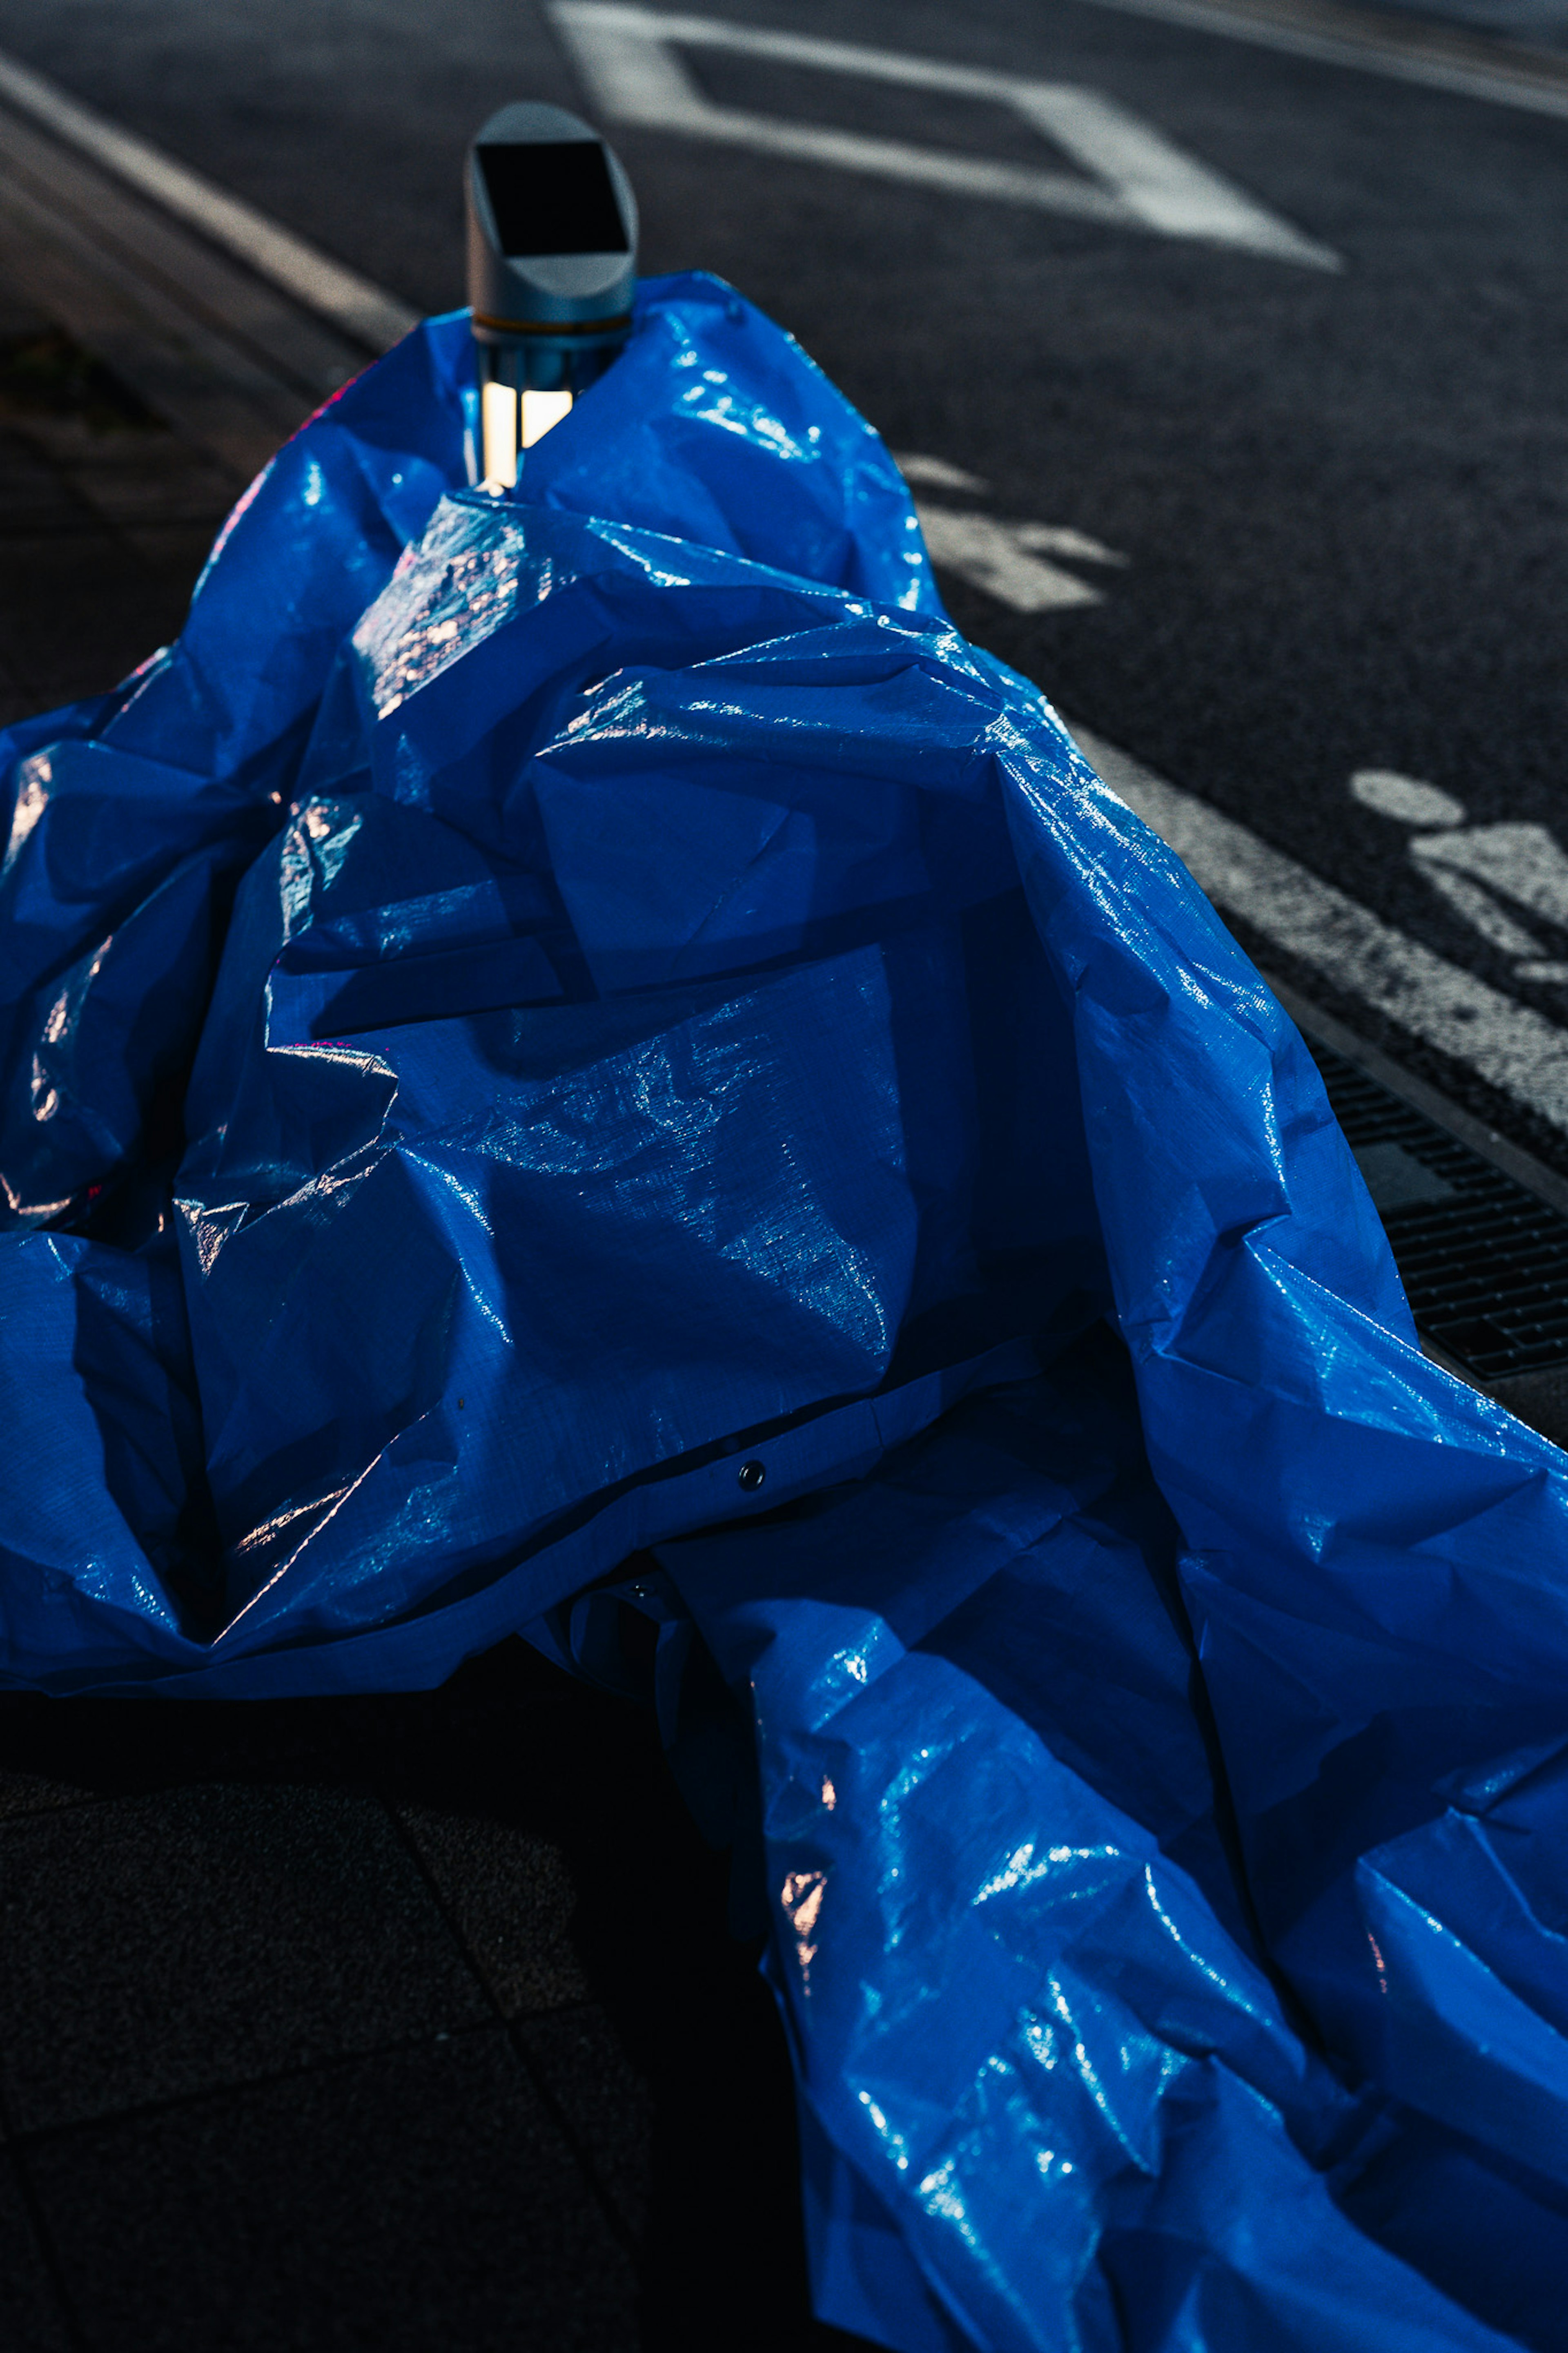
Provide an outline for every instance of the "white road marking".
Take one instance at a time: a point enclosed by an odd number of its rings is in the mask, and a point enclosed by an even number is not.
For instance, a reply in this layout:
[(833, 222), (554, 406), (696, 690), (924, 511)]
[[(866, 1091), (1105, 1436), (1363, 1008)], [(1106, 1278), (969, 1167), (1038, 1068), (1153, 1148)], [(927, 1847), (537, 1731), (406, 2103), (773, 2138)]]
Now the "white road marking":
[(1568, 83), (1556, 58), (1483, 58), (1458, 54), (1454, 34), (1447, 27), (1369, 19), (1358, 24), (1341, 8), (1332, 11), (1331, 29), (1313, 24), (1310, 5), (1279, 9), (1214, 5), (1214, 0), (1093, 0), (1093, 5), (1310, 59), (1367, 72), (1470, 99), (1560, 118), (1568, 117)]
[[(970, 509), (961, 509), (916, 500), (917, 511), (931, 561), (1020, 612), (1036, 613), (1103, 603), (1103, 593), (1044, 558), (1054, 555), (1100, 565), (1124, 566), (1130, 559), (1074, 527), (1027, 521), (1008, 521)], [(981, 479), (941, 458), (916, 452), (900, 452), (894, 458), (908, 483), (953, 491), (985, 494), (989, 486)]]
[(1415, 838), (1409, 848), (1422, 868), (1441, 867), (1463, 874), (1559, 927), (1568, 927), (1568, 857), (1547, 828), (1532, 822), (1499, 822)]
[(1352, 797), (1381, 815), (1417, 828), (1407, 841), (1408, 853), (1431, 887), (1493, 948), (1515, 960), (1521, 978), (1556, 985), (1568, 978), (1568, 964), (1542, 956), (1541, 943), (1498, 903), (1504, 898), (1561, 929), (1568, 929), (1568, 856), (1547, 828), (1525, 821), (1467, 826), (1465, 805), (1437, 786), (1389, 770), (1362, 770), (1350, 778)]
[(1357, 802), (1397, 821), (1419, 827), (1443, 827), (1462, 825), (1467, 815), (1464, 806), (1452, 796), (1427, 782), (1391, 770), (1367, 769), (1355, 772), (1350, 779), (1350, 793)]
[(986, 494), (990, 487), (985, 480), (940, 458), (916, 453), (895, 453), (895, 461), (910, 485), (932, 487), (958, 492)]
[(1101, 778), (1173, 848), (1209, 897), (1301, 965), (1469, 1069), (1511, 1100), (1568, 1133), (1568, 1034), (1523, 1003), (1490, 987), (1412, 939), (1229, 818), (1166, 781), (1084, 728), (1071, 732)]
[(234, 255), (300, 303), (331, 322), (372, 353), (387, 349), (419, 323), (419, 313), (232, 195), (99, 114), (41, 75), (0, 53), (0, 99)]
[(1121, 565), (1127, 560), (1074, 529), (1040, 523), (1007, 522), (979, 512), (942, 507), (917, 501), (917, 511), (931, 561), (1020, 612), (1036, 613), (1103, 603), (1103, 593), (1044, 558), (1049, 552), (1100, 564)]
[[(1437, 894), (1495, 950), (1521, 963), (1531, 963), (1540, 957), (1540, 943), (1500, 907), (1489, 892), (1461, 875), (1421, 860), (1426, 879)], [(1412, 843), (1412, 855), (1420, 860), (1420, 849)]]
[[(601, 0), (550, 0), (550, 13), (602, 113), (630, 124), (868, 174), (1241, 249), (1310, 267), (1338, 270), (1342, 259), (1189, 156), (1102, 93), (1075, 86), (1031, 79), (942, 60)], [(1089, 177), (1079, 177), (714, 105), (703, 93), (677, 53), (679, 47), (720, 48), (855, 77), (988, 100), (1009, 108), (1072, 158)]]

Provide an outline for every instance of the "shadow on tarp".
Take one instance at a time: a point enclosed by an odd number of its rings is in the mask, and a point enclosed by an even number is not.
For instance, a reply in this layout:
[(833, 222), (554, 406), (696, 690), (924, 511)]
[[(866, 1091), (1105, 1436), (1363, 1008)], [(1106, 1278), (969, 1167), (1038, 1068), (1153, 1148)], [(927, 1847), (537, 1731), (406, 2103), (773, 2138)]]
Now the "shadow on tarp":
[(436, 321), (325, 407), (249, 491), (221, 537), (182, 638), (114, 695), (13, 732), (1, 955), (0, 1155), (9, 1214), (0, 1379), (15, 1466), (0, 1523), (1, 1672), (18, 1687), (238, 1698), (429, 1685), (510, 1631), (595, 1673), (625, 1621), (697, 1814), (736, 1832), (740, 1914), (760, 1894), (799, 2089), (814, 2295), (824, 2317), (901, 2348), (1399, 2348), (1554, 2344), (1568, 2188), (1563, 1457), (1422, 1357), (1379, 1224), (1300, 1038), (1179, 865), (1085, 765), (1037, 691), (959, 638), (941, 611), (909, 496), (879, 440), (778, 330), (710, 279), (645, 287), (627, 353), (530, 458), (515, 498), (477, 491), (467, 322)]

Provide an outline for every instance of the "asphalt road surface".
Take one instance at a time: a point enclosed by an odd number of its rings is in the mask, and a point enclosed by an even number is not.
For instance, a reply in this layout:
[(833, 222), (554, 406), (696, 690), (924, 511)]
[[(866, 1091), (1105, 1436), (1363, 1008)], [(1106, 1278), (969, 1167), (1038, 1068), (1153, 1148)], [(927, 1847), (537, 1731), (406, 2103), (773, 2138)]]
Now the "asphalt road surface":
[[(1262, 23), (1154, 1), (705, 0), (703, 15), (512, 0), (0, 0), (0, 47), (419, 308), (461, 301), (460, 154), (474, 126), (505, 97), (543, 96), (593, 115), (623, 153), (643, 204), (645, 269), (712, 268), (787, 323), (909, 461), (952, 609), (966, 630), (1042, 684), (1065, 712), (1177, 789), (1184, 852), (1263, 964), (1559, 1167), (1568, 1167), (1568, 812), (1563, 788), (1568, 514), (1568, 73), (1548, 50), (1522, 99), (1470, 74), (1411, 76), (1398, 34), (1426, 35), (1408, 11), (1361, 53)], [(1557, 0), (1455, 0), (1449, 15), (1550, 45), (1568, 25)]]

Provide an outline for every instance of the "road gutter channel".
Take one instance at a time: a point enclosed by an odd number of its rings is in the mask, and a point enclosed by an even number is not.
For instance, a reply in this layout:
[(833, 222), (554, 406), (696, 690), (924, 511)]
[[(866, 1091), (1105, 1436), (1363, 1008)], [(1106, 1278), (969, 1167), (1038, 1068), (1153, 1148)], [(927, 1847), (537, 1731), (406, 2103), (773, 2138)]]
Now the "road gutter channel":
[[(303, 417), (302, 382), (347, 374), (418, 322), (407, 307), (0, 54), (0, 266), (42, 310), (119, 373), (173, 427), (216, 455), (242, 485)], [(1508, 1097), (1568, 1133), (1568, 1033), (1412, 940), (1207, 803), (1162, 778), (1086, 727), (1071, 731), (1102, 779), (1175, 850), (1206, 894), (1293, 961), (1471, 1069)], [(1287, 984), (1269, 982), (1297, 1024), (1553, 1208), (1568, 1215), (1568, 1184), (1320, 1011)], [(1496, 1384), (1521, 1417), (1568, 1437), (1568, 1369)], [(1303, 14), (1303, 0), (1231, 13), (1205, 0), (1099, 0), (1095, 3), (1184, 22), (1245, 15), (1277, 23)], [(268, 366), (269, 332), (287, 355)], [(92, 210), (96, 192), (106, 192), (101, 223)]]

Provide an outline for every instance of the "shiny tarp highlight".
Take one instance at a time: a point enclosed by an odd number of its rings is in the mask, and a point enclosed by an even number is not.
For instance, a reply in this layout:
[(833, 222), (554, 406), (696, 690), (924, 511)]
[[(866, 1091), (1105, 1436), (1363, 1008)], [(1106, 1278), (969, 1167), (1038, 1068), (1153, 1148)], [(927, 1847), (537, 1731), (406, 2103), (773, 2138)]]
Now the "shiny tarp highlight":
[(1209, 2353), (1558, 2347), (1568, 2269), (1568, 1504), (1562, 1455), (1422, 1357), (1377, 1221), (1300, 1038), (1178, 864), (1090, 772), (1037, 691), (960, 638), (942, 613), (905, 487), (873, 434), (782, 332), (711, 279), (647, 285), (627, 353), (527, 459), (515, 497), (472, 491), (475, 403), (467, 321), (436, 320), (323, 409), (247, 492), (215, 549), (183, 638), (112, 695), (10, 731), (1, 934), (0, 1676), (12, 1688), (247, 1697), (426, 1684), (509, 1631), (613, 1681), (619, 1611), (653, 1618), (653, 1694), (682, 1786), (767, 1909), (770, 1970), (796, 2062), (814, 2291), (824, 2316), (895, 2348)]

